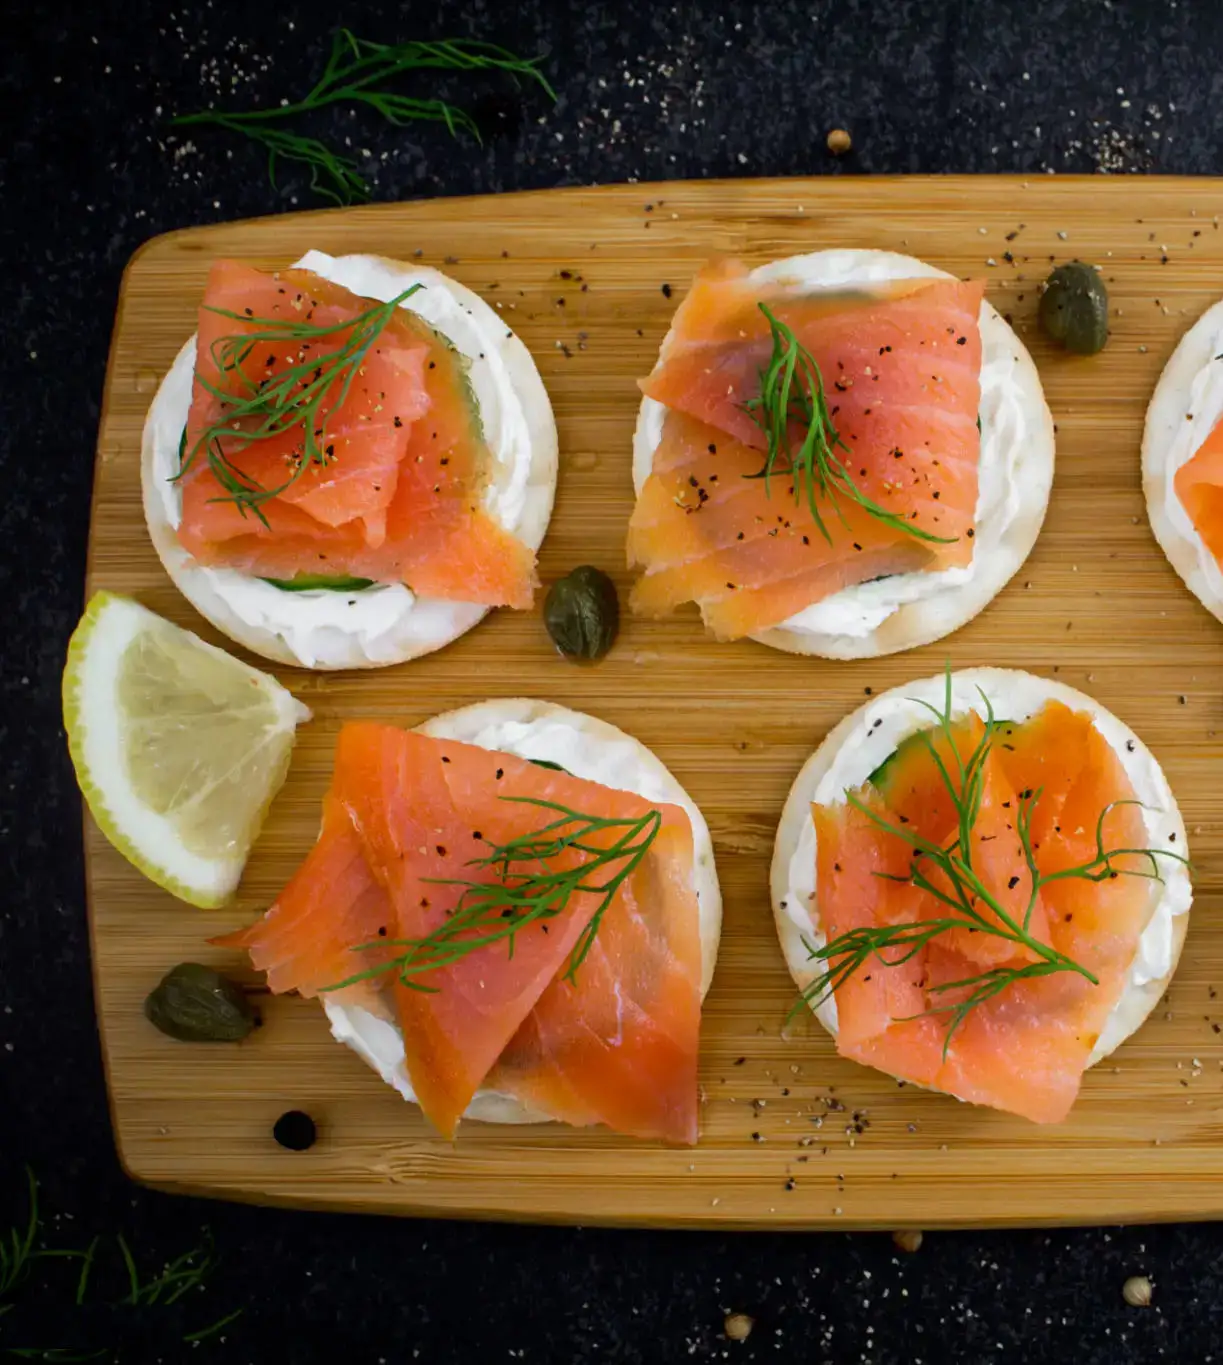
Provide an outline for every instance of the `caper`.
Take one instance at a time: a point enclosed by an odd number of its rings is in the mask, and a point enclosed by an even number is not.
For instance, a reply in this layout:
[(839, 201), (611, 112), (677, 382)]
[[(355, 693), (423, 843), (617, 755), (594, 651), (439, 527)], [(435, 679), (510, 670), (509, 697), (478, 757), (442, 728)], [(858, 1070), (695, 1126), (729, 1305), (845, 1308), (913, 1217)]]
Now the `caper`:
[(575, 659), (598, 660), (609, 651), (617, 635), (619, 623), (619, 604), (615, 585), (607, 574), (594, 566), (582, 565), (553, 584), (549, 590), (544, 605), (544, 622), (549, 635), (562, 655)]
[(259, 1016), (241, 987), (212, 968), (198, 963), (186, 962), (174, 967), (145, 999), (144, 1008), (145, 1017), (164, 1034), (181, 1041), (204, 1042), (237, 1042), (246, 1037), (259, 1023)]
[(1098, 271), (1092, 266), (1079, 262), (1056, 267), (1049, 277), (1041, 300), (1039, 313), (1041, 324), (1048, 335), (1073, 353), (1087, 355), (1096, 354), (1105, 346), (1108, 335), (1108, 298), (1106, 286)]

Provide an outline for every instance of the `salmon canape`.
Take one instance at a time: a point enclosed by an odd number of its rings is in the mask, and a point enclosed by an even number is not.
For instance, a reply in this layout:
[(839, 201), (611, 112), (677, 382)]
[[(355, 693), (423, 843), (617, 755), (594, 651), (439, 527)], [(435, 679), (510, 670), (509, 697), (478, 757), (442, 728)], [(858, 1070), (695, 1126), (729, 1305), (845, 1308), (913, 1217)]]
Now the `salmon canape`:
[(274, 993), (293, 991), (322, 1000), (335, 1038), (348, 1044), (448, 1137), (463, 1117), (509, 1123), (554, 1119), (578, 1126), (603, 1124), (630, 1136), (679, 1143), (695, 1143), (698, 1127), (697, 1065), (701, 1004), (711, 979), (720, 934), (721, 904), (709, 832), (697, 808), (661, 762), (635, 739), (592, 717), (541, 701), (487, 702), (437, 717), (416, 731), (372, 723), (349, 723), (341, 729), (318, 842), (263, 919), (217, 942), (246, 950)]
[(1215, 617), (1223, 621), (1223, 301), (1212, 306), (1183, 337), (1165, 368), (1148, 407), (1142, 449), (1144, 491), (1152, 529), (1162, 549), (1189, 589)]
[(442, 647), (469, 629), (493, 606), (530, 607), (536, 586), (535, 556), (549, 521), (556, 478), (556, 432), (547, 395), (527, 349), (479, 296), (437, 272), (368, 256), (333, 257), (312, 250), (295, 267), (270, 273), (234, 260), (213, 264), (200, 308), (198, 333), (185, 344), (155, 398), (145, 427), (142, 468), (145, 515), (155, 546), (175, 584), (218, 629), (265, 657), (313, 668), (368, 667), (399, 662)]
[(628, 537), (628, 562), (642, 570), (631, 599), (635, 611), (656, 617), (695, 601), (707, 628), (719, 639), (751, 638), (793, 652), (849, 659), (891, 653), (940, 639), (972, 618), (998, 593), (1028, 555), (1043, 521), (1054, 469), (1053, 427), (1034, 366), (1012, 329), (984, 299), (981, 281), (961, 282), (912, 258), (887, 252), (837, 250), (796, 257), (751, 271), (738, 262), (718, 261), (702, 269), (679, 309), (643, 391), (634, 449), (635, 508)]
[(772, 871), (773, 911), (787, 963), (805, 1002), (835, 1037), (839, 1054), (915, 1084), (1045, 1123), (1064, 1120), (1077, 1097), (1084, 1071), (1112, 1052), (1142, 1023), (1167, 988), (1184, 942), (1192, 896), (1184, 823), (1158, 763), (1137, 737), (1098, 702), (1068, 687), (1017, 670), (975, 669), (905, 685), (873, 699), (833, 729), (794, 782), (778, 831)]

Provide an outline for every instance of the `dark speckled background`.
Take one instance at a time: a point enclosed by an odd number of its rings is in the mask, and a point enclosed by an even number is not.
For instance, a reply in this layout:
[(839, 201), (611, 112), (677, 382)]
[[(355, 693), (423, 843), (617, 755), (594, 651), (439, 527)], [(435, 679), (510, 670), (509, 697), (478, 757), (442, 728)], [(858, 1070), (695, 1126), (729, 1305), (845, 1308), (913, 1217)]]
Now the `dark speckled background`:
[[(0, 43), (0, 257), (7, 298), (0, 316), (0, 687), (0, 1214), (19, 1213), (23, 1162), (38, 1172), (51, 1240), (69, 1246), (121, 1231), (149, 1266), (189, 1248), (210, 1225), (222, 1261), (208, 1294), (156, 1321), (100, 1312), (67, 1320), (34, 1297), (0, 1323), (0, 1346), (128, 1339), (124, 1361), (328, 1362), (793, 1360), (807, 1362), (1210, 1361), (1223, 1302), (1223, 1232), (1212, 1226), (928, 1236), (917, 1256), (899, 1257), (886, 1236), (703, 1236), (453, 1225), (267, 1211), (170, 1199), (129, 1186), (114, 1160), (92, 1014), (77, 799), (60, 728), (58, 684), (65, 640), (79, 612), (99, 398), (120, 271), (140, 242), (167, 229), (311, 205), (300, 181), (270, 188), (257, 151), (219, 134), (176, 141), (165, 118), (218, 98), (238, 106), (300, 94), (320, 61), (327, 27), (339, 19), (369, 38), (474, 35), (549, 54), (559, 103), (520, 102), (496, 80), (461, 86), (490, 134), (483, 149), (425, 125), (400, 133), (341, 115), (314, 130), (353, 138), (380, 199), (667, 177), (942, 171), (1218, 172), (1223, 166), (1223, 6), (1211, 0), (1132, 4), (1106, 0), (859, 0), (702, 4), (572, 2), (331, 4), (320, 22), (305, 4), (251, 5), (208, 0), (48, 5), (4, 1)], [(246, 1311), (221, 1340), (190, 1350), (178, 1336), (239, 1305)], [(1123, 1305), (1120, 1286), (1134, 1272), (1152, 1277), (1155, 1304), (1144, 1312)], [(722, 1339), (723, 1315), (734, 1308), (758, 1320), (745, 1345)], [(823, 139), (837, 125), (852, 130), (853, 155), (833, 161)]]

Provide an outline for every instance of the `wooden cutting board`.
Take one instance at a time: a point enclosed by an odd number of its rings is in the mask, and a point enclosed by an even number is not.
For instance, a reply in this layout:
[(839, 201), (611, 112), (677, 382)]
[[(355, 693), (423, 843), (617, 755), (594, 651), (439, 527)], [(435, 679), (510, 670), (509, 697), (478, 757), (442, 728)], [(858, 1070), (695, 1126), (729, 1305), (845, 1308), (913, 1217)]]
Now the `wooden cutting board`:
[[(702, 260), (729, 251), (754, 262), (832, 246), (888, 247), (988, 281), (988, 296), (1033, 348), (1058, 427), (1058, 467), (1047, 524), (1027, 567), (981, 617), (945, 642), (879, 661), (833, 663), (707, 640), (694, 613), (659, 623), (627, 618), (614, 652), (597, 668), (572, 667), (555, 656), (537, 613), (498, 612), (453, 647), (408, 666), (336, 676), (281, 670), (282, 680), (314, 709), (233, 908), (208, 914), (185, 907), (144, 880), (86, 823), (97, 1002), (119, 1152), (133, 1178), (175, 1191), (324, 1207), (563, 1222), (758, 1227), (987, 1225), (1210, 1218), (1223, 1208), (1223, 842), (1223, 630), (1185, 590), (1151, 537), (1140, 490), (1139, 449), (1145, 402), (1178, 337), (1223, 288), (1223, 181), (1139, 179), (839, 179), (622, 186), (378, 206), (187, 230), (156, 239), (136, 254), (124, 279), (107, 379), (91, 528), (88, 587), (130, 593), (155, 610), (225, 645), (172, 588), (151, 547), (140, 516), (139, 455), (142, 420), (159, 379), (190, 332), (210, 261), (233, 255), (273, 269), (306, 251), (375, 252), (440, 267), (497, 304), (534, 353), (555, 405), (562, 452), (556, 512), (540, 558), (545, 582), (583, 561), (604, 566), (627, 592), (622, 541), (631, 506), (630, 445), (638, 394), (675, 306)], [(487, 696), (533, 695), (587, 710), (631, 732), (656, 750), (703, 808), (713, 832), (726, 907), (721, 955), (702, 1024), (702, 1138), (695, 1150), (672, 1150), (599, 1131), (465, 1124), (455, 1145), (440, 1139), (351, 1053), (331, 1042), (317, 1003), (264, 997), (265, 1026), (241, 1047), (178, 1045), (145, 1023), (141, 1000), (169, 966), (190, 958), (242, 974), (239, 956), (207, 947), (204, 939), (247, 922), (268, 904), (312, 843), (339, 724), (357, 716), (410, 724)], [(874, 691), (937, 672), (946, 664), (1025, 667), (1087, 690), (1140, 731), (1165, 767), (1190, 829), (1198, 898), (1181, 967), (1167, 998), (1136, 1037), (1089, 1075), (1070, 1120), (1052, 1129), (911, 1088), (836, 1057), (830, 1039), (811, 1023), (787, 1041), (780, 1030), (795, 993), (773, 934), (766, 880), (774, 827), (792, 776), (832, 725)], [(1098, 358), (1071, 358), (1046, 345), (1035, 325), (1039, 284), (1056, 262), (1077, 258), (1101, 265), (1114, 307), (1112, 340)], [(273, 1121), (288, 1108), (310, 1112), (320, 1140), (303, 1154), (273, 1142)]]

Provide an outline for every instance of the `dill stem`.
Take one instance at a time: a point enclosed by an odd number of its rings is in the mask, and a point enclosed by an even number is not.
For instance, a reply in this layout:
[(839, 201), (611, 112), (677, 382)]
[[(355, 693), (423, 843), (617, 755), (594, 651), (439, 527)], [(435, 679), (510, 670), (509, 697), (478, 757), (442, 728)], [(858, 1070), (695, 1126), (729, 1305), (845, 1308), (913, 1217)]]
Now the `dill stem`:
[[(330, 415), (344, 405), (356, 375), (398, 307), (422, 287), (414, 284), (389, 301), (378, 303), (351, 319), (323, 326), (286, 319), (250, 317), (212, 306), (207, 310), (252, 329), (215, 339), (208, 353), (221, 382), (215, 384), (196, 371), (196, 380), (220, 405), (220, 413), (181, 457), (177, 480), (186, 474), (202, 450), (225, 495), (212, 501), (233, 501), (244, 515), (250, 510), (267, 526), (263, 505), (290, 489), (311, 465), (326, 465), (326, 429)], [(301, 427), (303, 434), (301, 457), (286, 481), (273, 489), (263, 488), (234, 463), (234, 458), (257, 441), (284, 435)], [(243, 366), (258, 346), (311, 342), (345, 332), (349, 334), (337, 350), (287, 365), (264, 383), (249, 376)], [(240, 388), (236, 393), (224, 387), (225, 376), (236, 374)]]
[(346, 103), (364, 104), (397, 128), (415, 120), (444, 122), (452, 137), (464, 130), (480, 143), (480, 129), (470, 113), (439, 98), (416, 98), (382, 88), (402, 74), (423, 70), (499, 71), (537, 83), (554, 102), (558, 96), (539, 66), (541, 57), (521, 58), (494, 43), (457, 39), (387, 45), (359, 39), (346, 28), (337, 29), (322, 76), (301, 100), (232, 114), (212, 109), (174, 116), (172, 126), (217, 126), (238, 133), (262, 145), (267, 152), (269, 175), (274, 185), (278, 157), (309, 167), (311, 190), (342, 205), (368, 197), (368, 188), (355, 162), (319, 140), (272, 126), (325, 107)]
[[(1093, 984), (1098, 984), (1097, 978), (1079, 964), (1034, 937), (1012, 917), (1003, 904), (989, 891), (970, 865), (957, 855), (933, 845), (904, 828), (882, 818), (850, 792), (846, 801), (886, 833), (896, 835), (919, 851), (919, 855), (934, 859), (947, 875), (953, 886), (961, 891), (963, 899), (953, 900), (917, 871), (915, 859), (909, 881), (954, 909), (960, 909), (976, 923), (948, 921), (947, 927), (980, 927), (996, 937), (1024, 946), (1051, 962), (1058, 962), (1082, 974)], [(1003, 928), (997, 926), (973, 904), (974, 900), (981, 902), (997, 917)], [(1039, 881), (1042, 886), (1045, 881), (1076, 874), (1079, 869), (1068, 869)], [(1035, 889), (1030, 899), (1028, 915), (1038, 893)], [(1114, 850), (1111, 857), (1125, 850)]]
[[(802, 345), (795, 332), (762, 301), (758, 305), (769, 326), (773, 349), (767, 365), (759, 372), (760, 394), (743, 405), (766, 439), (765, 463), (759, 472), (743, 477), (764, 480), (768, 496), (774, 475), (792, 475), (796, 502), (805, 500), (817, 530), (831, 546), (833, 539), (821, 515), (820, 501), (848, 528), (842, 501), (856, 504), (874, 519), (911, 538), (930, 544), (952, 544), (957, 537), (942, 537), (914, 525), (912, 521), (881, 506), (859, 489), (837, 449), (852, 453), (834, 425), (820, 368), (811, 353)], [(791, 434), (795, 425), (804, 432), (796, 448)]]

